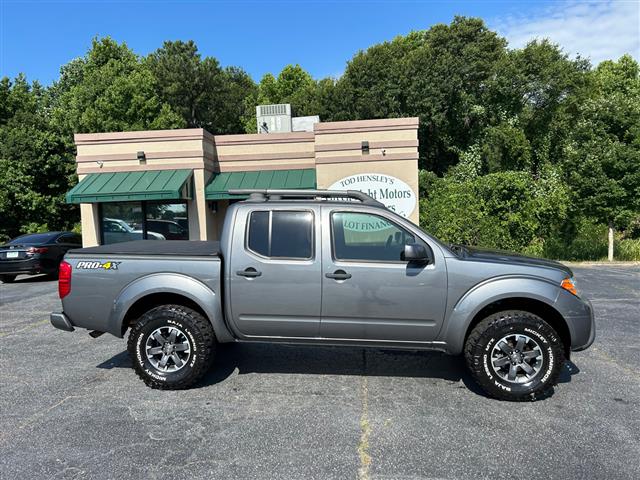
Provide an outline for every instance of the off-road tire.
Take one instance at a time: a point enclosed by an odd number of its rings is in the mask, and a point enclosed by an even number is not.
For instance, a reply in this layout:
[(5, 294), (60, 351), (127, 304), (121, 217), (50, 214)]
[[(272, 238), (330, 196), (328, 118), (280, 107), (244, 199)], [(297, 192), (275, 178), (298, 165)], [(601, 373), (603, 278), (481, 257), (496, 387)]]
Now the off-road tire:
[[(540, 317), (530, 312), (513, 310), (495, 313), (482, 320), (470, 333), (465, 344), (464, 353), (467, 365), (474, 379), (487, 394), (495, 398), (510, 401), (532, 401), (546, 397), (553, 392), (553, 387), (557, 384), (560, 373), (565, 361), (565, 351), (563, 343), (556, 331)], [(510, 382), (498, 375), (492, 361), (492, 352), (495, 344), (505, 337), (513, 334), (529, 336), (538, 344), (542, 353), (542, 363), (539, 371), (529, 382), (518, 384)]]
[(13, 283), (17, 275), (0, 275), (0, 281), (3, 283)]
[[(131, 357), (136, 374), (150, 387), (155, 389), (170, 390), (186, 389), (198, 382), (209, 370), (213, 362), (215, 350), (215, 338), (213, 329), (210, 322), (199, 313), (187, 307), (179, 305), (164, 305), (153, 308), (140, 317), (132, 327), (128, 340), (128, 352)], [(145, 352), (146, 341), (156, 329), (171, 326), (180, 329), (185, 335), (190, 345), (191, 351), (187, 364), (177, 371), (173, 372), (162, 372), (152, 365)]]

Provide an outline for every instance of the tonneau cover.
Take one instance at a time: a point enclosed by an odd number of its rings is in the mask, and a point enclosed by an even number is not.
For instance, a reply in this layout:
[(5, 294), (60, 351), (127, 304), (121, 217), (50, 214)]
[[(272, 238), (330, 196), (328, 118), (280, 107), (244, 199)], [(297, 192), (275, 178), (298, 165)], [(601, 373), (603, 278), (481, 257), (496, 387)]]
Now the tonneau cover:
[(123, 242), (105, 245), (70, 250), (69, 255), (81, 254), (97, 256), (126, 254), (145, 255), (190, 256), (220, 256), (220, 242), (216, 241), (163, 240), (134, 240), (136, 241)]

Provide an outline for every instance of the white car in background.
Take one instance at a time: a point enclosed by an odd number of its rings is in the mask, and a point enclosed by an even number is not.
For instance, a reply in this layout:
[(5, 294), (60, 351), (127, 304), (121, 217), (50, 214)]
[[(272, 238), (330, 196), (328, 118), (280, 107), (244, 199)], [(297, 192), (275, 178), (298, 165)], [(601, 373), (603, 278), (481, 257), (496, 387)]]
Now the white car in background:
[[(143, 239), (143, 234), (142, 230), (135, 230), (126, 222), (120, 219), (104, 218), (102, 222), (103, 228), (104, 243), (108, 244)], [(165, 240), (164, 236), (158, 233), (152, 232), (147, 232), (147, 239), (152, 240)]]

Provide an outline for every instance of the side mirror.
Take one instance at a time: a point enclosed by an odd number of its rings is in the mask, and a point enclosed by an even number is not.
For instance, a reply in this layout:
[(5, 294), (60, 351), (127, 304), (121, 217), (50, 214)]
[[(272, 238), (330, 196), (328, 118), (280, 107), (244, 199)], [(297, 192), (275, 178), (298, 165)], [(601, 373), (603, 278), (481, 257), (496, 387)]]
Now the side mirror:
[(404, 246), (404, 250), (401, 256), (401, 260), (410, 262), (427, 264), (432, 262), (432, 258), (430, 254), (424, 246), (420, 244), (413, 243), (411, 244), (407, 244)]

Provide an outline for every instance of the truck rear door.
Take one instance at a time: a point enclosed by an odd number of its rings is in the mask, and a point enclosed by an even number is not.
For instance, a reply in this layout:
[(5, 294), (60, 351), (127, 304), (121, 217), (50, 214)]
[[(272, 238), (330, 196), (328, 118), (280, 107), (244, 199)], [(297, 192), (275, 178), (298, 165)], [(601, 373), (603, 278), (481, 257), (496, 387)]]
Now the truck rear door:
[(294, 207), (282, 206), (248, 205), (239, 209), (235, 222), (230, 255), (229, 296), (231, 318), (241, 337), (285, 337), (292, 338), (317, 337), (319, 333), (321, 302), (321, 265), (319, 208), (306, 206)]

